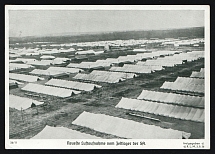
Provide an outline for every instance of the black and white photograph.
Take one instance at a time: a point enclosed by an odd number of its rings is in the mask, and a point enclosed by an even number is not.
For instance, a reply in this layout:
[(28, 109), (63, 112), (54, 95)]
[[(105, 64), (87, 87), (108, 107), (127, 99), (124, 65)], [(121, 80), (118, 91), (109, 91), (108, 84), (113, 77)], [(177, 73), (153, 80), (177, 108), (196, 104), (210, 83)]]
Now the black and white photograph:
[(82, 149), (86, 148), (93, 149), (171, 149), (175, 148), (182, 149), (210, 149), (210, 143), (210, 34), (209, 17), (210, 7), (205, 5), (194, 6), (174, 6), (168, 5), (156, 6), (88, 6), (16, 5), (7, 5), (5, 11), (5, 90), (6, 94), (5, 109), (5, 149)]

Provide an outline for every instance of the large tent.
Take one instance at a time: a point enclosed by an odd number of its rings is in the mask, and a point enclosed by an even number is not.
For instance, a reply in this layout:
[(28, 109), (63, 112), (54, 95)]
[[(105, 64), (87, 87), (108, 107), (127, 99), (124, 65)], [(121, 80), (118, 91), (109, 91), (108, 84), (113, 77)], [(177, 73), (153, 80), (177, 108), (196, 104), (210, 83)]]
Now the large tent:
[(21, 74), (13, 73), (9, 73), (9, 78), (12, 79), (20, 81), (30, 82), (34, 82), (39, 80), (43, 80), (45, 79), (37, 76), (36, 76)]
[(165, 81), (161, 87), (159, 88), (164, 89), (179, 91), (193, 92), (196, 93), (204, 93), (204, 85), (192, 84), (184, 84), (180, 83), (170, 82)]
[(190, 134), (180, 131), (171, 129), (165, 129), (158, 126), (143, 124), (145, 123), (141, 123), (130, 120), (125, 119), (111, 116), (103, 114), (97, 114), (86, 112), (85, 111), (77, 117), (72, 123), (73, 124), (78, 125), (92, 129), (103, 133), (110, 134), (120, 137), (131, 139), (182, 139), (185, 133), (186, 135), (184, 136), (190, 136)]
[(39, 93), (43, 94), (50, 95), (58, 97), (62, 97), (63, 98), (72, 96), (72, 94), (79, 94), (80, 92), (81, 91), (71, 90), (63, 88), (54, 87), (41, 85), (37, 84), (30, 83), (28, 84), (24, 87), (23, 86), (22, 90), (32, 92)]
[(123, 97), (120, 101), (116, 106), (117, 108), (121, 108), (131, 110), (139, 111), (153, 114), (158, 115), (175, 118), (185, 120), (187, 120), (199, 122), (204, 122), (204, 115), (205, 117), (204, 111), (205, 113), (204, 109), (195, 108), (189, 107), (180, 106), (176, 105), (166, 104), (161, 103), (153, 102), (142, 100), (126, 98)]
[(95, 89), (96, 88), (101, 88), (101, 86), (95, 84), (87, 83), (79, 82), (75, 81), (71, 81), (56, 79), (52, 79), (50, 80), (44, 84), (53, 86), (66, 88), (79, 90), (84, 91), (91, 91)]
[(173, 104), (183, 105), (186, 106), (199, 107), (204, 108), (205, 104), (204, 99), (204, 97), (200, 97), (185, 95), (171, 93), (159, 92), (155, 91), (143, 90), (141, 94), (139, 95), (137, 99), (141, 99), (145, 100), (161, 102)]
[(9, 107), (14, 108), (18, 110), (24, 110), (30, 107), (31, 107), (32, 103), (36, 105), (40, 105), (44, 103), (45, 102), (40, 102), (36, 100), (23, 97), (13, 95), (9, 95)]

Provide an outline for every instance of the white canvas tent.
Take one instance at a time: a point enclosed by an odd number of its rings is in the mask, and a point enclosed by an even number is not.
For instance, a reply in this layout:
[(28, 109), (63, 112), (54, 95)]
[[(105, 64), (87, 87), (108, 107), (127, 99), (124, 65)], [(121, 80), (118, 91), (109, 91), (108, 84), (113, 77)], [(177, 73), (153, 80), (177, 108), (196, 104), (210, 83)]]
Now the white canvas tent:
[(14, 108), (18, 110), (22, 110), (20, 109), (24, 110), (30, 108), (33, 102), (35, 105), (40, 105), (44, 103), (45, 102), (39, 102), (39, 101), (27, 98), (13, 95), (9, 95), (9, 106), (10, 108)]
[(179, 91), (193, 92), (196, 93), (204, 93), (204, 85), (187, 84), (186, 84), (171, 82), (167, 82), (166, 80), (160, 88), (163, 89), (165, 89)]
[(79, 125), (81, 126), (90, 128), (96, 131), (103, 132), (101, 133), (111, 134), (120, 137), (131, 139), (182, 139), (185, 133), (186, 135), (184, 136), (190, 136), (190, 134), (180, 131), (171, 129), (165, 129), (157, 126), (144, 124), (145, 123), (141, 123), (130, 120), (120, 118), (107, 115), (103, 114), (97, 114), (86, 112), (85, 111), (77, 117), (72, 123), (72, 124)]
[(145, 100), (161, 102), (172, 104), (176, 104), (180, 105), (196, 107), (203, 107), (203, 109), (205, 105), (204, 98), (205, 97), (200, 97), (185, 95), (171, 93), (159, 92), (155, 91), (143, 90), (140, 95), (139, 95), (137, 99), (141, 99)]
[(204, 80), (204, 72), (199, 72), (193, 71), (190, 77), (193, 78), (203, 78)]
[(95, 89), (96, 88), (101, 88), (101, 86), (95, 84), (87, 83), (79, 82), (75, 81), (71, 81), (56, 79), (52, 79), (50, 80), (44, 84), (53, 86), (66, 88), (79, 90), (84, 91), (91, 91)]
[(204, 122), (205, 117), (204, 113), (204, 109), (195, 108), (189, 107), (180, 106), (168, 104), (166, 104), (141, 100), (126, 98), (123, 97), (120, 101), (116, 106), (116, 108), (120, 108), (138, 111), (149, 113), (153, 114), (158, 115), (175, 118), (185, 120), (187, 120), (199, 122)]
[(72, 96), (72, 94), (78, 94), (81, 92), (79, 91), (66, 89), (64, 88), (60, 88), (48, 86), (41, 85), (37, 84), (30, 83), (28, 84), (24, 87), (23, 86), (22, 90), (32, 92), (39, 93), (43, 94), (50, 95), (63, 98)]

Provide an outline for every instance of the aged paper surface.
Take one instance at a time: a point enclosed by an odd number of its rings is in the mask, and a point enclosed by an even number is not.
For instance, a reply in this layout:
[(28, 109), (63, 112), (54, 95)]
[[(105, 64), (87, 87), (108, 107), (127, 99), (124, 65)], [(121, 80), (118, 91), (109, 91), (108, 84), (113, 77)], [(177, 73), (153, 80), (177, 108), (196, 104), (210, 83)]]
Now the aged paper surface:
[(5, 99), (5, 149), (12, 149), (140, 149), (210, 149), (210, 20), (210, 7), (205, 5), (182, 6), (178, 5), (147, 6), (59, 6), (7, 5), (5, 11)]

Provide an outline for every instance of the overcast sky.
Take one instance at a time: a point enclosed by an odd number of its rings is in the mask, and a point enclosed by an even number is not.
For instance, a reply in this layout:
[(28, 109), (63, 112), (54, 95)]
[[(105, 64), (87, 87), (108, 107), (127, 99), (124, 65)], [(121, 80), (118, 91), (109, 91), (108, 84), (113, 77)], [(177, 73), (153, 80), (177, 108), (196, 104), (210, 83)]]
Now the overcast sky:
[(175, 10), (167, 11), (157, 11), (153, 10), (149, 11), (144, 10), (142, 11), (136, 11), (132, 10), (126, 11), (116, 11), (112, 10), (98, 11), (93, 10), (91, 11), (81, 11), (75, 10), (71, 11), (67, 10), (63, 11), (53, 11), (37, 10), (27, 11), (21, 10), (17, 11), (13, 10), (13, 11), (9, 10), (9, 35), (13, 37), (22, 36), (29, 36), (46, 35), (60, 33), (64, 33), (95, 32), (118, 31), (134, 30), (165, 29), (174, 28), (197, 27), (204, 26), (204, 11), (196, 11), (192, 10), (188, 11), (184, 10), (179, 11)]

